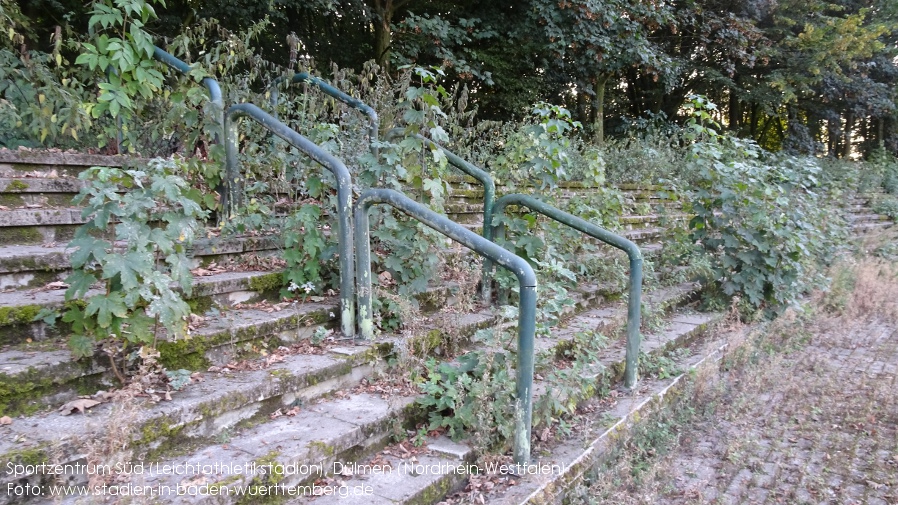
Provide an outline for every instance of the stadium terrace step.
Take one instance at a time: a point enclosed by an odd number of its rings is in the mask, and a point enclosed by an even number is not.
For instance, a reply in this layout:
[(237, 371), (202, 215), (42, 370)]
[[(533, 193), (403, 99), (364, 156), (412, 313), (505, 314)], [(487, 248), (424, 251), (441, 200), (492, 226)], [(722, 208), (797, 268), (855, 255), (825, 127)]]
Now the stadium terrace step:
[[(556, 489), (551, 483), (583, 471), (583, 463), (592, 461), (596, 452), (608, 451), (616, 434), (660, 404), (664, 394), (682, 380), (685, 374), (678, 374), (672, 381), (643, 376), (635, 392), (617, 388), (611, 390), (613, 401), (603, 398), (587, 400), (586, 404), (597, 403), (602, 407), (589, 411), (599, 435), (584, 447), (582, 437), (565, 438), (549, 431), (547, 437), (534, 436), (533, 461), (525, 470), (500, 459), (493, 465), (475, 466), (476, 453), (466, 444), (449, 441), (444, 435), (428, 437), (421, 448), (410, 454), (394, 449), (379, 453), (364, 461), (339, 459), (331, 468), (335, 471), (344, 470), (343, 475), (334, 475), (329, 485), (342, 486), (347, 495), (334, 494), (316, 499), (314, 503), (327, 504), (399, 504), (436, 503), (448, 494), (463, 488), (472, 474), (507, 477), (510, 471), (515, 485), (496, 487), (494, 491), (480, 487), (471, 496), (483, 503), (523, 504), (541, 494), (545, 495)], [(665, 320), (667, 327), (645, 336), (646, 354), (660, 356), (667, 355), (671, 350), (693, 347), (696, 352), (680, 353), (669, 362), (684, 369), (699, 365), (713, 355), (697, 343), (705, 337), (714, 336), (712, 328), (722, 317), (718, 314), (696, 314), (688, 313), (672, 313)], [(624, 341), (616, 341), (601, 355), (599, 368), (606, 370), (623, 370)], [(593, 326), (595, 315), (586, 313), (573, 320), (584, 328)], [(537, 379), (534, 386), (537, 396), (558, 393), (546, 390), (545, 381)], [(297, 498), (287, 503), (307, 503), (303, 498)]]
[[(345, 419), (340, 432), (329, 436), (327, 429), (303, 438), (298, 434), (309, 430), (292, 422), (283, 428), (296, 436), (307, 447), (320, 447), (320, 451), (308, 450), (309, 464), (322, 455), (359, 459), (384, 444), (394, 428), (391, 419), (404, 416), (403, 402), (387, 405), (369, 398), (361, 400), (354, 394), (345, 397), (341, 390), (355, 387), (363, 377), (371, 377), (384, 363), (382, 357), (398, 345), (408, 348), (408, 340), (390, 336), (363, 345), (335, 342), (321, 348), (300, 344), (301, 350), (315, 354), (291, 353), (286, 346), (309, 337), (309, 328), (295, 317), (280, 328), (265, 329), (264, 325), (270, 325), (273, 314), (257, 311), (255, 322), (242, 311), (238, 327), (235, 322), (217, 321), (207, 329), (201, 327), (187, 343), (204, 341), (217, 327), (239, 347), (239, 327), (251, 334), (277, 334), (282, 340), (281, 348), (270, 344), (268, 356), (252, 362), (266, 364), (262, 369), (228, 370), (228, 363), (201, 374), (202, 381), (172, 395), (172, 401), (143, 405), (133, 422), (131, 446), (147, 454), (145, 461), (159, 461), (184, 455), (223, 454), (215, 448), (222, 437), (229, 437), (234, 448), (246, 443), (260, 447), (253, 436), (268, 437), (277, 432), (278, 412), (288, 412), (298, 405), (300, 414), (317, 399), (333, 396), (339, 400), (371, 405), (371, 416), (354, 413), (352, 419)], [(107, 430), (105, 423), (117, 422), (107, 415), (111, 407), (101, 404), (87, 416), (97, 421), (86, 427), (84, 416), (63, 416), (53, 413), (37, 414), (18, 420), (9, 427), (15, 432), (0, 443), (0, 464), (24, 461), (28, 455), (43, 458), (53, 453), (57, 461), (74, 463), (85, 459), (84, 448), (79, 446), (79, 439)], [(420, 338), (432, 339), (433, 329), (467, 334), (495, 322), (495, 315), (482, 311), (465, 316), (454, 314), (420, 331)], [(694, 286), (684, 286), (669, 292), (646, 296), (647, 304), (676, 304), (694, 290)], [(296, 453), (271, 454), (273, 449), (249, 458), (255, 461), (266, 455), (295, 461)], [(35, 485), (42, 482), (40, 475), (18, 476)], [(320, 412), (312, 410), (297, 422), (319, 417)], [(604, 300), (599, 296), (593, 304), (580, 304), (584, 311)], [(23, 443), (17, 434), (21, 429), (30, 433)], [(190, 348), (179, 348), (180, 354), (188, 355)], [(608, 313), (608, 322), (621, 315)], [(321, 304), (319, 313), (333, 307)], [(618, 301), (618, 312), (625, 310)], [(331, 406), (321, 406), (329, 413)], [(338, 423), (327, 422), (336, 429)], [(70, 434), (59, 438), (58, 433)]]
[[(40, 288), (51, 282), (64, 280), (71, 272), (69, 258), (75, 250), (62, 245), (0, 245), (0, 290), (26, 290)], [(233, 268), (241, 268), (253, 269), (259, 258), (275, 256), (283, 250), (276, 237), (268, 236), (259, 237), (199, 238), (188, 253), (191, 257), (191, 268), (207, 267), (214, 263), (220, 265), (229, 264)], [(255, 256), (254, 261), (250, 261), (249, 256)]]

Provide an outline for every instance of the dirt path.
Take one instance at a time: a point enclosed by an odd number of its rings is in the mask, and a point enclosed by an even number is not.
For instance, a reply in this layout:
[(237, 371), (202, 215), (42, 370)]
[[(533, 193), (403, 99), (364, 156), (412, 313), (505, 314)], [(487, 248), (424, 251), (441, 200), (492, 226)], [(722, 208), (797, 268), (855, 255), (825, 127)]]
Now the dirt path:
[(750, 503), (898, 505), (898, 325), (894, 316), (898, 287), (895, 267), (870, 263), (845, 267), (851, 275), (848, 290), (814, 300), (815, 315), (781, 320), (751, 335), (733, 348), (716, 375), (696, 378), (695, 394), (689, 404), (647, 424), (620, 455), (568, 498), (570, 503), (737, 504)]

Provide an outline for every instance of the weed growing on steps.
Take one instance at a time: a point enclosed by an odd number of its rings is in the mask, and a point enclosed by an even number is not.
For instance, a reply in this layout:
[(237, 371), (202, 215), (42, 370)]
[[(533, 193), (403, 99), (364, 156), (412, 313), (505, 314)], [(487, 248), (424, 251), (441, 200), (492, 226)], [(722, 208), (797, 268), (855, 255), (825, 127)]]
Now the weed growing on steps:
[[(116, 350), (129, 345), (155, 346), (159, 330), (164, 328), (169, 339), (184, 338), (188, 333), (188, 318), (191, 311), (183, 297), (190, 295), (192, 287), (188, 251), (207, 214), (200, 205), (201, 194), (181, 177), (182, 167), (179, 161), (155, 159), (140, 169), (92, 167), (78, 177), (89, 182), (74, 201), (87, 203), (82, 215), (92, 219), (78, 229), (69, 247), (74, 248), (71, 262), (73, 273), (65, 280), (69, 287), (65, 294), (66, 302), (87, 298), (85, 307), (69, 304), (61, 318), (73, 328), (68, 344), (76, 358), (92, 356), (98, 343), (104, 343), (103, 348)], [(53, 323), (58, 315), (42, 311), (36, 318)], [(111, 353), (110, 366), (121, 381), (125, 380)], [(97, 283), (102, 283), (105, 292), (86, 296)], [(118, 193), (122, 187), (129, 188), (125, 194)]]

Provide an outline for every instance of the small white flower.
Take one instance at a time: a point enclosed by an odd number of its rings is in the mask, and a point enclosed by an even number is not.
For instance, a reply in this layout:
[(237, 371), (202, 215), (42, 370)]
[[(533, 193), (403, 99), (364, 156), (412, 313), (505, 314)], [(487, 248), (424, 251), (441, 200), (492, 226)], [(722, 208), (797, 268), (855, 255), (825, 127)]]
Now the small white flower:
[(294, 292), (298, 289), (300, 288), (298, 287), (300, 286), (296, 285), (292, 280), (287, 288), (289, 292)]

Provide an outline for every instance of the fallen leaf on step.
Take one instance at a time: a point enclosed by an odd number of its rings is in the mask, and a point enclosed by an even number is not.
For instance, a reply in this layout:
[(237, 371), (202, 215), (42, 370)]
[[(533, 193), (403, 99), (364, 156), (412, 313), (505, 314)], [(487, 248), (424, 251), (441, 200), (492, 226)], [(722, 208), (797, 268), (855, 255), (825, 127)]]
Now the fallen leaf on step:
[(37, 291), (44, 291), (59, 290), (66, 289), (70, 286), (64, 282), (60, 281), (55, 281), (49, 283), (42, 287), (37, 289)]
[(115, 394), (111, 392), (100, 390), (89, 398), (98, 401), (102, 403), (112, 400), (115, 396)]
[(0, 417), (0, 425), (8, 425), (12, 424), (13, 421), (12, 420), (9, 416), (2, 416), (4, 417)]
[(101, 402), (94, 400), (80, 398), (76, 400), (71, 401), (58, 408), (62, 415), (66, 416), (75, 412), (76, 410), (83, 414), (85, 413), (85, 409), (88, 409), (100, 404)]

